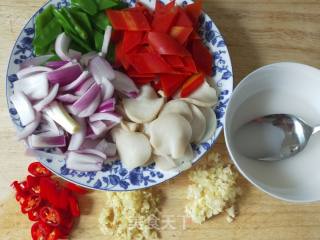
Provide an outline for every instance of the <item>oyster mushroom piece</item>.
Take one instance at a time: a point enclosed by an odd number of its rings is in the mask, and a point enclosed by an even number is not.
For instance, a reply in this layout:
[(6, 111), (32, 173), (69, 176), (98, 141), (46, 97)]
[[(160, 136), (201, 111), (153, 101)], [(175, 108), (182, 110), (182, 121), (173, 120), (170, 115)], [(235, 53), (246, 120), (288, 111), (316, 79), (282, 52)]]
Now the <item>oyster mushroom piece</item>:
[(116, 144), (117, 151), (120, 158), (123, 164), (130, 170), (143, 165), (148, 162), (151, 156), (152, 152), (151, 146), (149, 140), (143, 133), (127, 131), (117, 127), (112, 130), (112, 136)]
[(184, 101), (177, 99), (175, 100), (169, 101), (169, 102), (165, 104), (159, 115), (160, 116), (161, 116), (168, 113), (176, 113), (181, 115), (187, 120), (190, 122), (192, 121), (193, 117), (192, 112), (188, 104)]
[(131, 121), (138, 123), (144, 123), (149, 122), (155, 119), (162, 107), (165, 101), (164, 98), (159, 98), (151, 86), (147, 85), (145, 85), (141, 88), (141, 92), (140, 94), (137, 98), (133, 99), (123, 99), (123, 107), (125, 111), (126, 114)]
[(206, 121), (206, 128), (205, 133), (201, 141), (206, 141), (212, 137), (215, 132), (215, 131), (217, 127), (217, 121), (215, 113), (212, 108), (199, 108), (205, 117)]
[(185, 154), (180, 158), (178, 159), (174, 159), (168, 156), (154, 155), (153, 158), (156, 164), (156, 167), (163, 171), (174, 170), (183, 171), (189, 169), (192, 165), (192, 161), (194, 157), (194, 154), (192, 150), (191, 145), (189, 145), (186, 150)]
[(159, 153), (162, 155), (167, 155), (173, 158), (177, 159), (183, 156), (190, 142), (192, 134), (192, 130), (189, 122), (182, 116), (178, 114), (174, 113), (169, 113), (160, 116), (155, 120), (148, 125), (148, 129), (147, 131), (150, 136), (150, 143), (157, 153)]
[(198, 143), (202, 140), (204, 135), (206, 131), (206, 118), (205, 116), (199, 108), (192, 104), (190, 104), (190, 108), (191, 108), (193, 114), (193, 118), (191, 122), (190, 123), (192, 130), (192, 135), (191, 142), (194, 143)]
[(203, 81), (205, 82), (196, 90), (186, 98), (179, 98), (180, 94), (180, 92), (175, 96), (176, 100), (178, 98), (182, 100), (193, 104), (200, 107), (212, 107), (216, 105), (218, 99), (217, 98), (217, 93), (215, 89), (209, 85), (207, 81)]

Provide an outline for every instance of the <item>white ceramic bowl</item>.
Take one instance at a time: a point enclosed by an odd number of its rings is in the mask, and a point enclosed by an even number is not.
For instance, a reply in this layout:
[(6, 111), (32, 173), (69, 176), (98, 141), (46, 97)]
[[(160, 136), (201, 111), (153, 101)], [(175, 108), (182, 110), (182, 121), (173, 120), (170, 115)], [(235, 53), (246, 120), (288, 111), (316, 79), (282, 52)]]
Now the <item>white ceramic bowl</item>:
[(320, 125), (320, 70), (306, 65), (296, 63), (284, 62), (269, 65), (261, 68), (248, 75), (236, 88), (231, 98), (226, 112), (225, 135), (228, 150), (231, 157), (238, 169), (249, 181), (260, 189), (274, 197), (284, 200), (294, 202), (311, 202), (320, 200), (320, 134), (313, 136), (304, 151), (289, 159), (273, 162), (267, 162), (259, 161), (247, 158), (240, 154), (235, 147), (234, 139), (236, 130), (244, 123), (256, 117), (276, 113), (286, 113), (296, 115), (304, 119), (313, 126)]

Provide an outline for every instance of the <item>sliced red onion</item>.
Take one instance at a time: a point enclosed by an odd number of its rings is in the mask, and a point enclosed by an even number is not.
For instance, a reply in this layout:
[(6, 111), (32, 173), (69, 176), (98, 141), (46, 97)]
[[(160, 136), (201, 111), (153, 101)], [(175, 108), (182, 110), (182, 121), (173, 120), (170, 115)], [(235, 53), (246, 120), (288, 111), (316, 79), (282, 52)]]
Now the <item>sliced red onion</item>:
[(101, 84), (106, 80), (110, 81), (114, 79), (115, 78), (115, 74), (113, 69), (111, 65), (103, 58), (99, 56), (96, 56), (90, 61), (89, 66), (90, 71), (92, 74), (96, 82)]
[(73, 115), (76, 115), (73, 111), (72, 105), (64, 105), (64, 106), (67, 111), (68, 112)]
[(41, 66), (36, 66), (32, 67), (33, 66), (26, 68), (25, 68), (17, 72), (16, 74), (19, 80), (20, 79), (25, 78), (34, 74), (46, 72), (48, 72), (52, 71), (52, 69), (47, 67)]
[(69, 63), (69, 61), (52, 61), (47, 63), (46, 62), (46, 66), (52, 68), (52, 69), (56, 69), (60, 68)]
[(64, 86), (72, 82), (78, 78), (81, 75), (82, 71), (80, 64), (73, 64), (70, 66), (66, 67), (66, 65), (60, 68), (47, 73), (47, 77), (50, 82), (54, 84), (57, 83), (58, 83), (62, 86)]
[(46, 76), (46, 73), (38, 73), (40, 74), (35, 74), (25, 78), (19, 80), (14, 82), (14, 91), (16, 92), (20, 91), (27, 95), (30, 100), (39, 100), (44, 98), (48, 95), (49, 89), (49, 85), (48, 80)]
[(55, 51), (57, 55), (58, 55), (60, 59), (67, 61), (71, 61), (72, 59), (69, 55), (69, 47), (71, 40), (63, 31), (56, 39), (55, 44)]
[(59, 84), (55, 84), (52, 88), (47, 97), (46, 97), (37, 103), (33, 106), (35, 110), (39, 112), (40, 111), (54, 100), (58, 92), (59, 88)]
[(95, 82), (93, 78), (90, 78), (88, 79), (76, 88), (74, 93), (76, 94), (74, 95), (78, 95), (81, 96), (87, 92), (87, 91)]
[(40, 123), (41, 119), (41, 115), (40, 113), (36, 113), (36, 116), (34, 121), (27, 125), (20, 131), (17, 134), (18, 140), (20, 140), (24, 139), (29, 136), (36, 130)]
[(16, 92), (15, 94), (10, 97), (10, 99), (15, 107), (16, 110), (20, 118), (22, 125), (25, 126), (29, 124), (35, 120), (35, 112), (30, 101), (28, 99), (22, 92)]
[(36, 57), (29, 59), (28, 59), (21, 64), (20, 65), (20, 69), (22, 69), (32, 66), (37, 66), (41, 65), (46, 62), (55, 55), (50, 54), (52, 55), (45, 55)]
[(54, 120), (45, 113), (44, 114), (43, 112), (42, 117), (45, 121), (45, 122), (41, 124), (41, 129), (45, 131), (49, 131), (53, 133), (55, 135), (62, 135), (64, 133), (63, 129), (62, 129), (56, 124)]
[(101, 98), (104, 100), (112, 98), (114, 91), (114, 87), (112, 83), (108, 80), (105, 79), (101, 84), (102, 94), (103, 97)]
[(32, 135), (28, 137), (28, 141), (31, 148), (38, 148), (57, 147), (61, 147), (66, 146), (66, 139), (64, 135), (56, 136), (49, 136), (41, 134), (37, 134), (39, 135)]
[(69, 67), (75, 65), (73, 64), (77, 64), (72, 61), (69, 61), (69, 62), (57, 69), (61, 69)]
[(57, 99), (62, 102), (67, 103), (73, 103), (77, 101), (77, 100), (81, 97), (70, 94), (63, 94), (58, 96), (57, 95)]
[(88, 154), (84, 154), (73, 152), (68, 152), (66, 160), (66, 167), (70, 169), (81, 171), (99, 171), (102, 169), (102, 165), (104, 161), (104, 159), (96, 155)]
[(79, 131), (80, 130), (80, 126), (69, 114), (62, 105), (61, 105), (55, 101), (48, 106), (44, 109), (45, 113), (47, 113), (50, 118), (51, 118), (63, 128), (68, 132), (71, 134), (73, 134)]
[(84, 119), (80, 118), (76, 118), (77, 121), (80, 125), (80, 131), (72, 135), (69, 143), (68, 150), (69, 151), (71, 151), (78, 150), (83, 143), (84, 142), (87, 130), (87, 127), (86, 122)]
[[(97, 139), (94, 140), (90, 139), (85, 139), (80, 148), (81, 149), (96, 148), (97, 144), (98, 145), (101, 140)], [(92, 130), (89, 127), (89, 129), (93, 135), (93, 133)]]
[[(97, 102), (97, 96), (99, 96), (101, 91), (101, 87), (98, 84), (94, 83), (85, 94), (80, 97), (72, 106), (73, 110), (73, 112), (77, 115), (89, 107), (94, 101)], [(99, 102), (98, 105), (100, 102), (100, 96), (99, 98)], [(96, 109), (98, 106), (97, 104)], [(96, 110), (95, 108), (94, 111)]]
[(115, 72), (115, 80), (111, 83), (113, 83), (115, 89), (125, 95), (131, 98), (134, 98), (138, 96), (139, 94), (139, 90), (131, 78), (130, 78), (125, 74), (121, 72), (117, 71), (113, 71)]
[(111, 112), (115, 111), (115, 108), (116, 102), (115, 98), (111, 98), (106, 100), (100, 104), (97, 110), (97, 112), (103, 112), (101, 113), (107, 112)]
[(71, 59), (75, 59), (78, 60), (81, 58), (82, 54), (81, 52), (71, 49), (69, 51), (69, 56)]
[(96, 136), (100, 136), (105, 133), (109, 130), (107, 124), (102, 121), (98, 121), (94, 122), (89, 122), (89, 125), (92, 131)]
[(77, 115), (80, 117), (87, 117), (91, 115), (95, 112), (101, 101), (101, 93), (99, 93), (89, 106), (84, 110)]
[(94, 149), (84, 149), (76, 151), (77, 153), (84, 154), (89, 154), (98, 156), (105, 160), (107, 159), (107, 155), (105, 153), (93, 148)]
[(90, 73), (87, 71), (83, 71), (79, 77), (75, 80), (69, 84), (64, 86), (64, 87), (61, 88), (61, 91), (68, 91), (72, 90), (76, 88), (80, 85), (90, 77)]
[(105, 30), (103, 43), (101, 51), (104, 56), (107, 54), (108, 50), (111, 37), (112, 29), (113, 28), (109, 25), (108, 25)]
[(122, 118), (121, 116), (115, 113), (96, 113), (94, 114), (89, 117), (89, 121), (91, 122), (100, 121), (109, 121), (117, 123), (121, 123), (120, 122)]
[(117, 149), (116, 148), (116, 144), (108, 142), (104, 139), (103, 139), (98, 143), (100, 144), (97, 144), (95, 148), (100, 151), (106, 154), (108, 157), (115, 156), (116, 154)]
[(99, 54), (98, 53), (94, 51), (90, 52), (89, 52), (83, 55), (82, 56), (80, 60), (79, 60), (82, 65), (87, 66), (88, 66), (90, 61), (95, 57)]

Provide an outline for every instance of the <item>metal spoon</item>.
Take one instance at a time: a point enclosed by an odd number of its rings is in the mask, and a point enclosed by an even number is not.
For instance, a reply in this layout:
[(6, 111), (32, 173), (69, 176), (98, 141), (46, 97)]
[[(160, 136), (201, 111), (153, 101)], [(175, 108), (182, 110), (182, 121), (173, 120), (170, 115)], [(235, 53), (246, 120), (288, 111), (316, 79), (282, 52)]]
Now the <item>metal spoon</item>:
[(309, 126), (305, 121), (298, 117), (287, 114), (273, 114), (257, 118), (243, 125), (237, 132), (235, 142), (239, 149), (245, 156), (259, 160), (270, 161), (275, 161), (285, 159), (295, 155), (303, 150), (307, 144), (311, 136), (319, 131), (320, 131), (320, 126), (314, 127)]

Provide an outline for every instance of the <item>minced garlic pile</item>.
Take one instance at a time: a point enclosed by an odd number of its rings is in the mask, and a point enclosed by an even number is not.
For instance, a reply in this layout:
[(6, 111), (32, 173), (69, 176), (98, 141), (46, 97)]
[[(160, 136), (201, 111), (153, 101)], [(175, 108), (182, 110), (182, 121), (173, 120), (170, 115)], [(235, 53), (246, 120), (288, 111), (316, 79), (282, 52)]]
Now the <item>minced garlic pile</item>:
[(112, 235), (114, 239), (125, 240), (131, 240), (158, 239), (158, 233), (155, 228), (152, 227), (159, 213), (157, 206), (160, 198), (150, 191), (132, 191), (130, 192), (110, 192), (106, 193), (106, 206), (101, 212), (99, 220), (101, 231), (106, 235)]
[(232, 222), (235, 217), (235, 209), (234, 205), (237, 197), (240, 193), (240, 189), (236, 185), (238, 174), (232, 169), (231, 164), (225, 164), (222, 160), (219, 154), (212, 153), (208, 156), (209, 160), (208, 164), (198, 167), (189, 174), (189, 178), (194, 183), (189, 186), (187, 196), (190, 201), (186, 206), (186, 214), (191, 217), (193, 222), (201, 224), (207, 219), (224, 211), (227, 213), (227, 221)]

